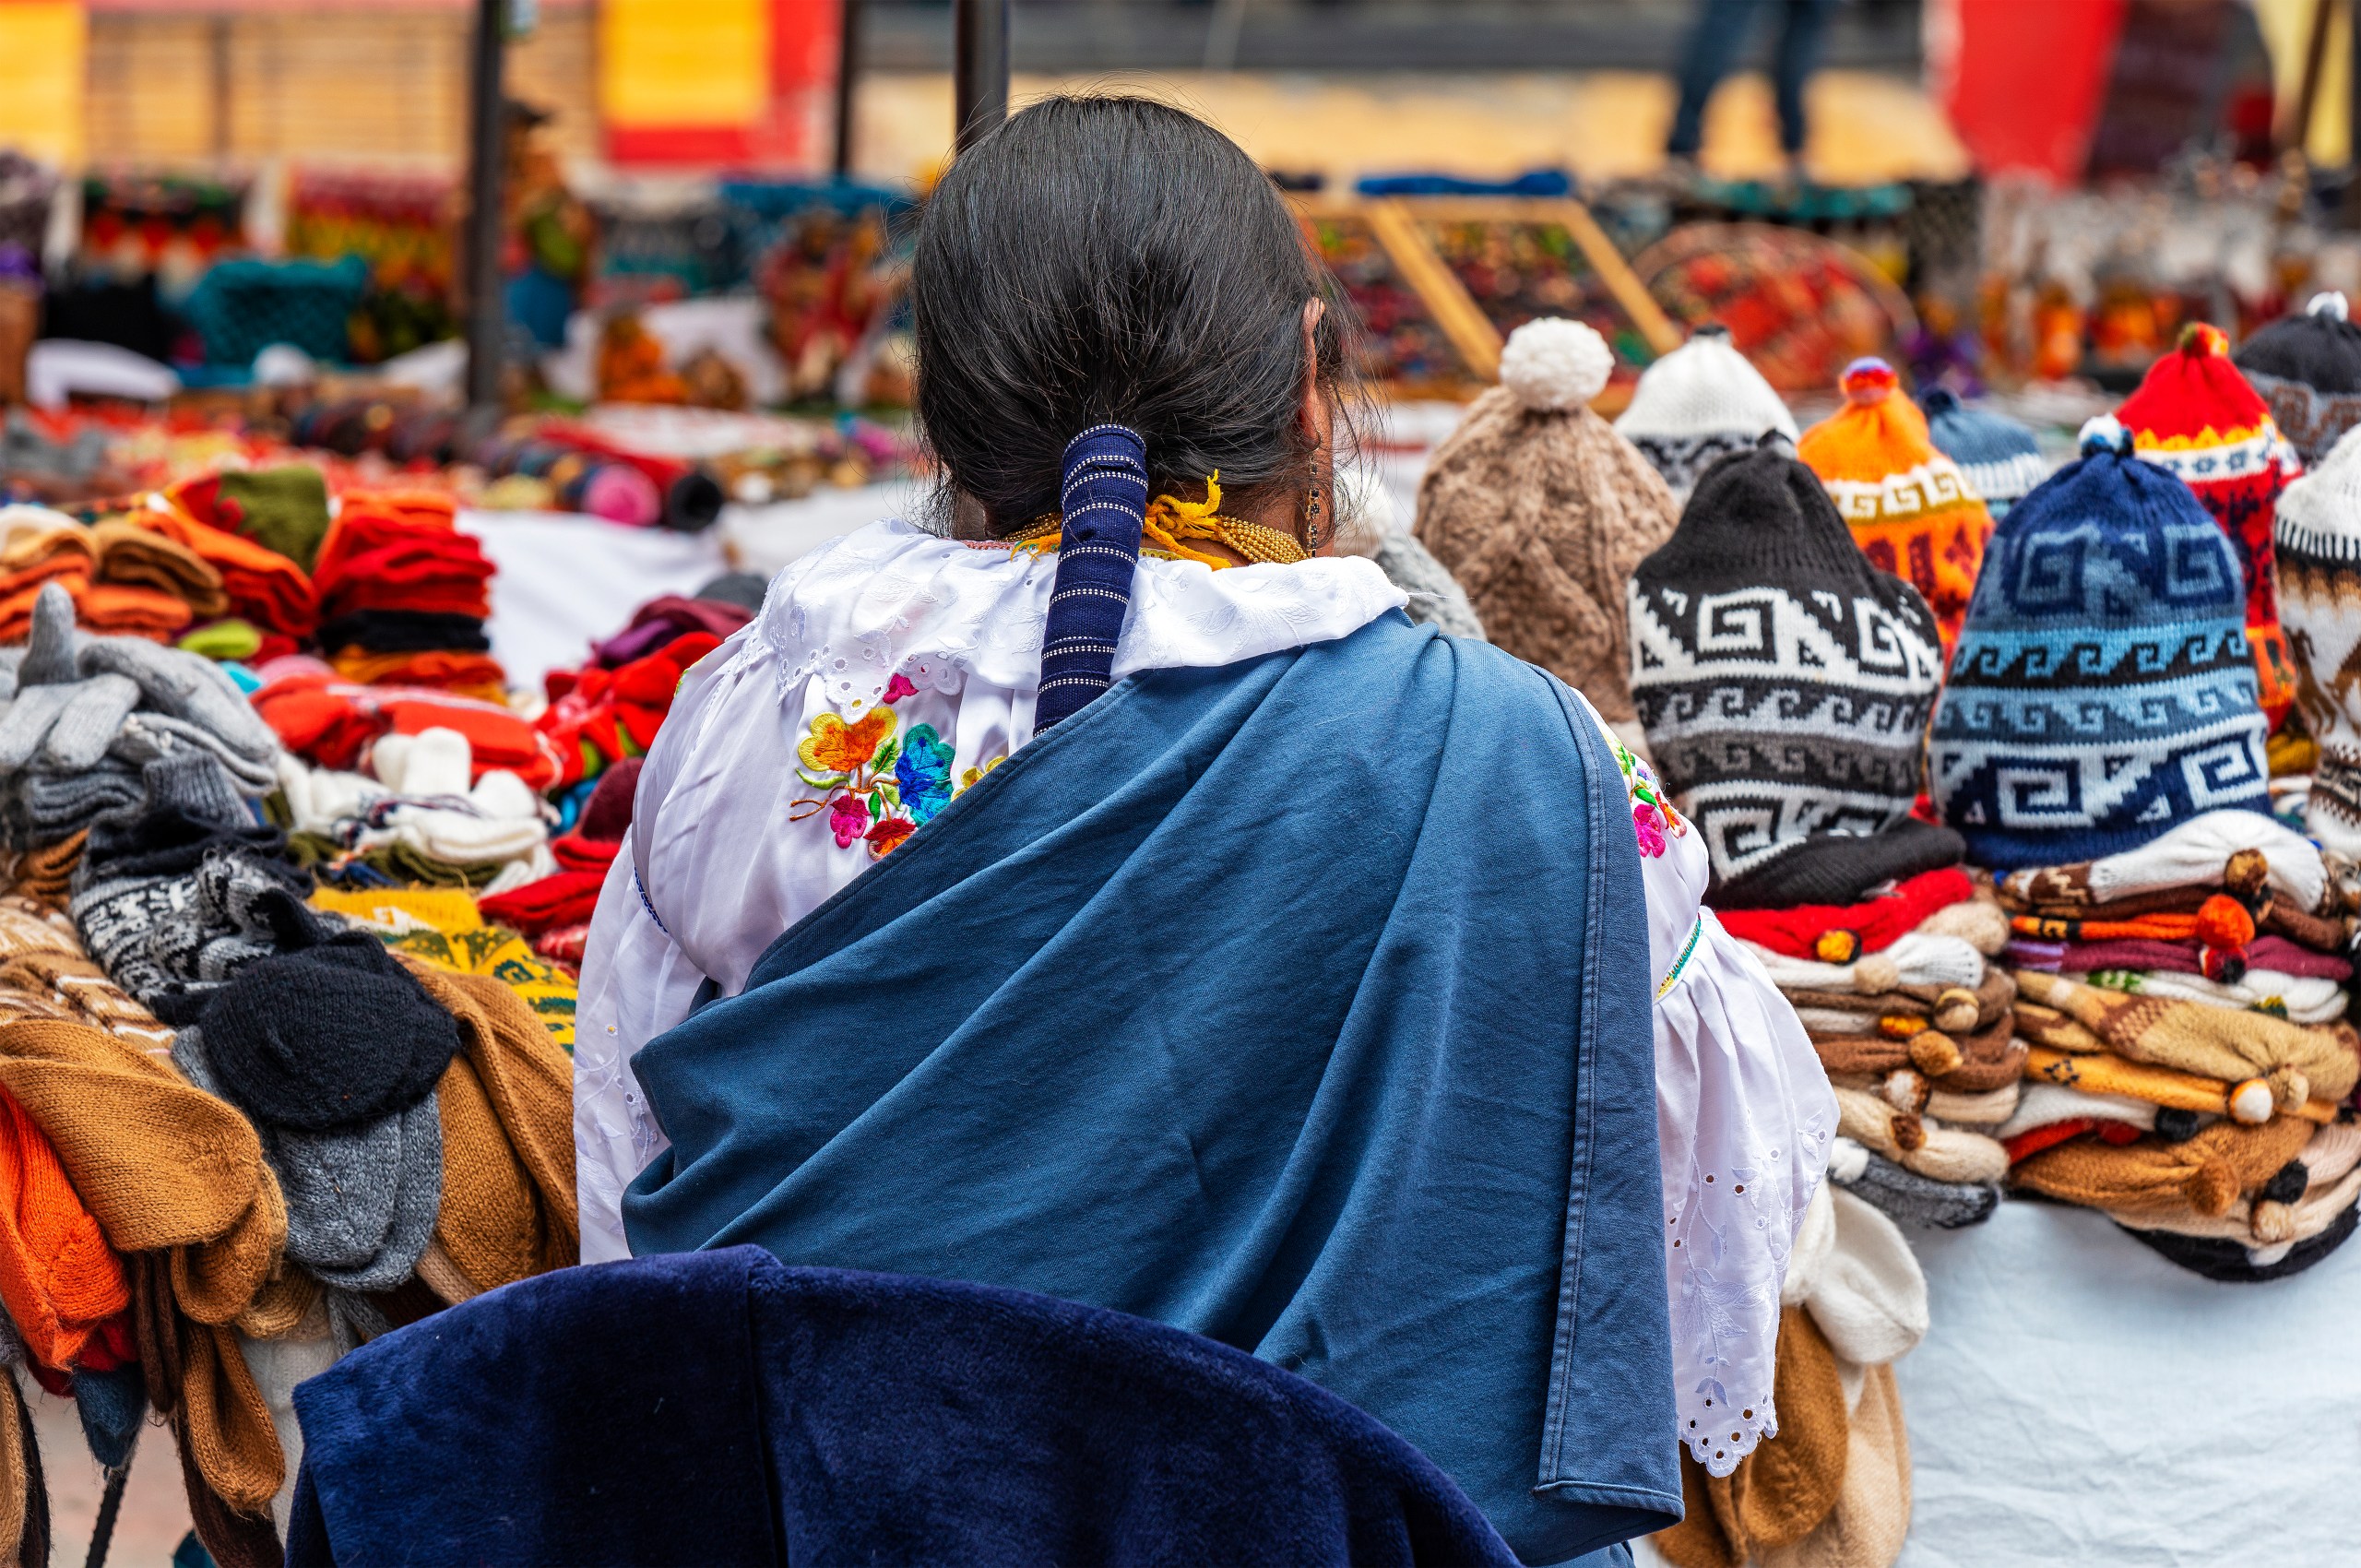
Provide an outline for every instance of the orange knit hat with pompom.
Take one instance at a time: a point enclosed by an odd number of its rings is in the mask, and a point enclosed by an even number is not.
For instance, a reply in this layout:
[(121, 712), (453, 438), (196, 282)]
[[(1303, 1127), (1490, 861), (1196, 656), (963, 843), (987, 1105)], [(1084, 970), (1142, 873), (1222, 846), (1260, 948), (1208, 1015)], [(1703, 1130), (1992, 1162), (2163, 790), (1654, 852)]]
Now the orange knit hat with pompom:
[(1839, 382), (1846, 399), (1844, 407), (1803, 434), (1797, 455), (1821, 478), (1860, 547), (1874, 564), (1916, 586), (1934, 613), (1947, 660), (1967, 608), (1992, 525), (1987, 510), (1952, 460), (1934, 445), (1925, 416), (1911, 399), (1898, 395), (1896, 373), (1884, 361), (1869, 357), (1849, 364)]

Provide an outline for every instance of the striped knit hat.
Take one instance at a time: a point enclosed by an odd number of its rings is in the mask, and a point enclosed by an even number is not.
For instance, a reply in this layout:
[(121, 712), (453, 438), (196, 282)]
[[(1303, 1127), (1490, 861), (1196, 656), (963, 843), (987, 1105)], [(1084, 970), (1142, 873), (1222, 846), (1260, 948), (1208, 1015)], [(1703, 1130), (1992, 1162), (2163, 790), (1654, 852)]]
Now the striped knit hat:
[(2341, 292), (2323, 292), (2311, 299), (2305, 314), (2275, 321), (2253, 335), (2232, 357), (2248, 382), (2266, 400), (2281, 431), (2307, 466), (2319, 461), (2361, 418), (2361, 327), (2350, 323), (2347, 298)]
[(1792, 444), (1799, 434), (1792, 414), (1780, 396), (1732, 343), (1726, 327), (1711, 323), (1698, 327), (1687, 341), (1643, 370), (1629, 407), (1614, 426), (1663, 476), (1678, 500), (1685, 501), (1703, 471), (1724, 456), (1752, 448), (1765, 432), (1777, 432)]
[(1703, 833), (1714, 876), (1714, 902), (1726, 908), (1855, 903), (1869, 886), (1958, 861), (1958, 837), (1906, 820), (1920, 785), (1922, 732), (1941, 673), (1933, 620), (1917, 591), (1864, 559), (1814, 476), (1767, 436), (1762, 448), (1718, 462), (1701, 481), (1671, 539), (1640, 564), (1630, 586), (1632, 696), (1659, 776)]
[(2192, 490), (2236, 550), (2246, 588), (2245, 624), (2255, 658), (2260, 700), (2273, 727), (2294, 701), (2295, 684), (2278, 615), (2272, 526), (2274, 503), (2288, 479), (2300, 469), (2292, 449), (2282, 437), (2265, 402), (2229, 360), (2225, 334), (2210, 325), (2196, 322), (2184, 330), (2177, 349), (2160, 358), (2115, 416), (2131, 434), (2138, 456), (2172, 472)]
[(2008, 508), (2047, 477), (2051, 466), (2042, 456), (2033, 432), (2016, 421), (1988, 410), (1964, 405), (1950, 388), (1936, 386), (1925, 392), (1919, 399), (1935, 446), (1956, 463), (1996, 522), (2005, 517)]
[(1947, 656), (1967, 608), (1991, 528), (1991, 517), (1953, 461), (1932, 444), (1926, 418), (1907, 398), (1898, 396), (1895, 373), (1884, 361), (1871, 358), (1853, 362), (1840, 379), (1846, 404), (1802, 435), (1797, 454), (1822, 481), (1860, 548), (1877, 566), (1904, 577), (1919, 589), (1935, 614)]
[(2196, 814), (2227, 807), (2269, 812), (2262, 719), (2240, 613), (2244, 594), (2236, 554), (2188, 488), (2159, 467), (2134, 459), (2132, 437), (2111, 419), (2085, 427), (2082, 456), (2021, 501), (1995, 533), (1935, 719), (1928, 749), (1933, 793), (1946, 821), (1965, 835), (1972, 861), (2001, 870), (2070, 863), (2137, 848)]
[(2319, 749), (2306, 812), (2306, 830), (2325, 849), (2361, 860), (2361, 440), (2348, 432), (2314, 470), (2292, 482), (2278, 500), (2274, 530), (2283, 620), (2297, 682), (2297, 703)]

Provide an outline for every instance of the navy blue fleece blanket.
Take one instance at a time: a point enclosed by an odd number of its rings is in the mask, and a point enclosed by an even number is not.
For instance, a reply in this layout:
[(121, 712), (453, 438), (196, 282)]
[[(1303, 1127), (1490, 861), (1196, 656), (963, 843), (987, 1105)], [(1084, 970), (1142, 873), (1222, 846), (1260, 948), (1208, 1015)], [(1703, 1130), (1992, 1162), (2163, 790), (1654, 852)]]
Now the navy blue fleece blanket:
[(752, 1247), (564, 1271), (499, 1290), (376, 1341), (295, 1392), (306, 1445), (289, 1542), (289, 1568), (397, 1564), (1513, 1564), (1514, 1559), (1476, 1507), (1410, 1444), (1318, 1386), (1216, 1342), (1123, 1314), (991, 1288), (829, 1270), (790, 1270)]

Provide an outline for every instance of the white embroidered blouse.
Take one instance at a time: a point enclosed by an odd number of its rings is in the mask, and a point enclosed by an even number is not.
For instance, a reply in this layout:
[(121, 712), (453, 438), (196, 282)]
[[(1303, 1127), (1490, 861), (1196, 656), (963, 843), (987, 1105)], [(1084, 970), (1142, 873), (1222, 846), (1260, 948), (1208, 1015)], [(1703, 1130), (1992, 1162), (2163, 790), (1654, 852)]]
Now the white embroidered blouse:
[[(733, 994), (774, 939), (848, 883), (954, 795), (1030, 739), (1043, 624), (1057, 558), (940, 539), (903, 523), (884, 522), (849, 533), (790, 564), (773, 583), (756, 620), (689, 672), (643, 769), (629, 840), (603, 886), (582, 968), (575, 1061), (577, 1178), (584, 1262), (628, 1256), (619, 1207), (623, 1189), (665, 1146), (629, 1065), (640, 1047), (683, 1018), (706, 979)], [(1762, 972), (1699, 906), (1708, 863), (1697, 833), (1659, 814), (1639, 831), (1649, 910), (1675, 1372), (1683, 1432), (1721, 1474), (1773, 1423), (1770, 1401), (1780, 1284), (1791, 1242), (1823, 1168), (1835, 1108), (1801, 1028)], [(1348, 635), (1406, 599), (1370, 560), (1325, 557), (1299, 564), (1228, 568), (1143, 558), (1112, 671), (1217, 666)], [(1652, 790), (1643, 764), (1624, 754), (1627, 784)]]

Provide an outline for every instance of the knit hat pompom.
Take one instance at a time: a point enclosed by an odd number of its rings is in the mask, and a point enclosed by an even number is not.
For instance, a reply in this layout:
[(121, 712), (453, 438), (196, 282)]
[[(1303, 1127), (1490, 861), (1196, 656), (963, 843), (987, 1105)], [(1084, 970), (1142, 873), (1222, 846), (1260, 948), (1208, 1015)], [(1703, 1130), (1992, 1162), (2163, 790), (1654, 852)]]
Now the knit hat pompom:
[(1857, 994), (1873, 995), (1891, 991), (1902, 982), (1898, 963), (1889, 955), (1879, 952), (1861, 958), (1854, 967), (1854, 989)]
[(1887, 362), (1874, 355), (1852, 361), (1840, 375), (1839, 386), (1848, 403), (1856, 407), (1867, 407), (1884, 400), (1897, 388), (1897, 374)]
[(1502, 355), (1503, 384), (1477, 398), (1454, 431), (1437, 446), (1420, 481), (1413, 535), (1465, 591), (1489, 640), (1583, 692), (1610, 724), (1631, 720), (1626, 587), (1639, 563), (1670, 536), (1678, 519), (1677, 503), (1655, 468), (1585, 402), (1604, 386), (1613, 358), (1596, 331), (1576, 322), (1537, 319), (1516, 330)]
[(2349, 320), (2349, 307), (2347, 297), (2340, 291), (2328, 291), (2315, 294), (2308, 303), (2306, 314), (2311, 316), (2325, 316), (2339, 321)]
[(1542, 317), (1526, 323), (1511, 332), (1500, 360), (1501, 381), (1525, 409), (1539, 411), (1558, 410), (1587, 405), (1605, 386), (1614, 368), (1614, 354), (1599, 333), (1586, 324), (1557, 317)]
[(2275, 1099), (2271, 1086), (2260, 1078), (2247, 1080), (2234, 1087), (2227, 1096), (2227, 1109), (2232, 1119), (2242, 1123), (2258, 1125), (2270, 1120), (2275, 1110)]
[(2079, 433), (2077, 445), (2081, 456), (2087, 457), (2109, 452), (2125, 457), (2132, 456), (2135, 443), (2130, 431), (2114, 414), (2100, 414), (2085, 422)]
[(2255, 928), (2251, 915), (2244, 906), (2227, 895), (2216, 894), (2208, 897), (2196, 913), (2195, 936), (2202, 945), (2217, 948), (2242, 948), (2254, 941)]

